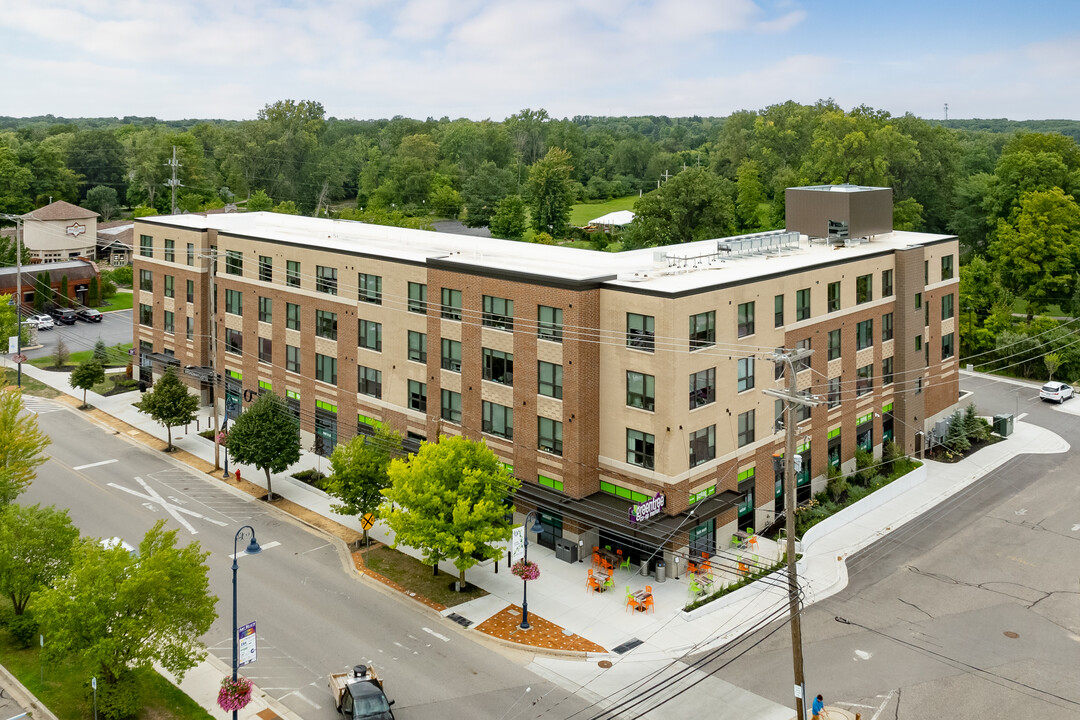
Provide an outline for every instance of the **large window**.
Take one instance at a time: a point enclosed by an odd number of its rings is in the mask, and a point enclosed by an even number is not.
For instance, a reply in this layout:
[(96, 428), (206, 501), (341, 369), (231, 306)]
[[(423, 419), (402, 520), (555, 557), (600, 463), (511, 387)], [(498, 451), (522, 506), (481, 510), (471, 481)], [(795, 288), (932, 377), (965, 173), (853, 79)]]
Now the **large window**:
[[(811, 359), (812, 355), (808, 353), (799, 359), (794, 364), (794, 366), (796, 373), (811, 369)], [(795, 342), (795, 346), (796, 350), (812, 350), (810, 337)]]
[(408, 311), (422, 314), (426, 314), (427, 310), (427, 285), (422, 283), (408, 282)]
[(872, 364), (868, 364), (857, 369), (857, 378), (856, 395), (861, 396), (872, 391), (873, 387), (873, 377), (872, 372), (873, 368)]
[(186, 247), (187, 247), (187, 265), (191, 266), (195, 266), (195, 247), (193, 243), (188, 243)]
[(337, 340), (337, 313), (321, 310), (316, 310), (315, 316), (316, 322), (316, 336), (331, 340)]
[(891, 356), (882, 359), (882, 382), (883, 386), (891, 385), (894, 381), (894, 358)]
[(955, 294), (949, 294), (942, 297), (942, 309), (941, 316), (942, 320), (946, 320), (952, 318), (954, 315)]
[(225, 352), (241, 355), (243, 351), (243, 336), (241, 331), (237, 329), (225, 328)]
[(755, 438), (755, 411), (752, 410), (742, 413), (738, 417), (738, 447), (743, 447), (754, 442)]
[(946, 255), (941, 258), (941, 279), (942, 281), (950, 279), (953, 277), (953, 255)]
[(856, 349), (860, 350), (873, 346), (873, 319), (857, 323), (857, 340)]
[(774, 327), (778, 328), (784, 325), (784, 294), (774, 296)]
[(194, 319), (190, 314), (186, 318), (186, 339), (189, 341), (193, 341), (194, 337)]
[(140, 235), (140, 255), (146, 257), (153, 257), (153, 240), (152, 236), (146, 235)]
[(225, 309), (226, 313), (237, 315), (242, 315), (242, 292), (230, 289), (225, 289)]
[(441, 412), (440, 416), (444, 420), (458, 424), (461, 424), (461, 393), (443, 389), (441, 391)]
[(286, 345), (286, 370), (295, 373), (300, 373), (301, 369), (300, 356), (300, 348), (296, 346)]
[(427, 385), (418, 381), (412, 380), (408, 380), (408, 405), (410, 409), (416, 410), (422, 412), (426, 412), (427, 404)]
[(462, 319), (462, 291), (446, 288), (442, 288), (441, 295), (441, 318), (459, 321)]
[(754, 358), (740, 358), (738, 361), (738, 378), (737, 391), (742, 392), (754, 388)]
[(264, 337), (258, 337), (258, 358), (260, 362), (271, 363), (273, 362), (272, 339)]
[(459, 341), (443, 338), (441, 341), (441, 368), (460, 373), (462, 360), (462, 347)]
[(891, 297), (894, 293), (893, 280), (893, 270), (889, 269), (882, 272), (882, 298)]
[(543, 361), (538, 361), (538, 391), (540, 395), (561, 399), (563, 396), (563, 366), (559, 364), (555, 364)]
[(301, 327), (301, 313), (299, 304), (287, 303), (286, 308), (286, 325), (287, 329), (300, 331)]
[(164, 275), (164, 297), (175, 298), (175, 280), (173, 275)]
[(513, 385), (513, 354), (487, 348), (483, 348), (483, 379), (506, 385)]
[(893, 324), (893, 313), (887, 313), (882, 316), (882, 342), (892, 340), (894, 335)]
[(655, 445), (654, 435), (627, 428), (627, 463), (648, 469), (654, 468)]
[(626, 402), (628, 406), (650, 411), (655, 411), (655, 376), (627, 370), (626, 377)]
[(563, 332), (563, 309), (540, 305), (538, 308), (538, 338), (557, 342), (562, 342)]
[(715, 433), (715, 425), (711, 425), (707, 427), (693, 432), (689, 435), (689, 463), (690, 467), (695, 467), (701, 464), (715, 459), (716, 454)]
[(333, 295), (337, 295), (338, 283), (337, 272), (337, 268), (316, 265), (316, 291)]
[(856, 303), (860, 304), (872, 301), (873, 299), (872, 287), (873, 275), (868, 274), (856, 277)]
[(689, 345), (691, 350), (711, 346), (715, 344), (715, 311), (710, 311), (689, 316)]
[(377, 398), (381, 398), (382, 374), (380, 370), (364, 366), (358, 366), (358, 393), (368, 395)]
[(838, 281), (828, 283), (827, 292), (827, 312), (834, 312), (840, 310), (841, 306), (841, 283)]
[(839, 406), (841, 402), (841, 377), (834, 377), (829, 379), (828, 386), (827, 407), (831, 409)]
[(954, 357), (955, 352), (954, 337), (954, 333), (949, 333), (942, 336), (942, 352), (941, 356), (943, 360)]
[(140, 269), (139, 274), (139, 284), (140, 290), (152, 292), (153, 288), (153, 275), (151, 270)]
[(841, 355), (841, 329), (830, 330), (828, 334), (828, 360), (833, 360), (838, 359)]
[(225, 270), (226, 274), (235, 275), (243, 275), (243, 257), (241, 251), (231, 250), (226, 250), (226, 259)]
[(408, 359), (411, 361), (426, 363), (427, 359), (427, 334), (413, 331), (408, 331)]
[(693, 409), (707, 405), (715, 401), (716, 393), (715, 368), (709, 368), (689, 375), (689, 409)]
[(186, 282), (186, 300), (189, 304), (194, 302), (194, 280), (188, 279)]
[(287, 261), (286, 278), (286, 285), (292, 287), (301, 287), (301, 265), (299, 261)]
[(268, 297), (264, 297), (260, 296), (258, 299), (258, 318), (259, 322), (272, 323), (272, 299)]
[(377, 304), (381, 304), (382, 298), (382, 277), (376, 275), (364, 273), (358, 273), (358, 300), (362, 302), (367, 302)]
[(258, 267), (258, 274), (260, 282), (272, 282), (273, 276), (273, 259), (269, 256), (259, 256)]
[(654, 317), (632, 313), (627, 313), (627, 347), (653, 352), (654, 348)]
[(737, 312), (737, 329), (738, 337), (742, 338), (754, 334), (755, 330), (755, 302), (746, 302), (738, 305)]
[(811, 315), (810, 300), (811, 289), (807, 288), (796, 291), (796, 321), (800, 321), (808, 319)]
[(499, 404), (482, 401), (482, 431), (494, 435), (508, 439), (513, 439), (513, 409)]
[(546, 452), (561, 456), (563, 454), (562, 443), (562, 422), (553, 420), (542, 416), (538, 418), (538, 446), (540, 450)]
[(514, 301), (498, 297), (484, 295), (482, 299), (483, 307), (482, 323), (485, 326), (507, 331), (513, 331)]
[(333, 385), (337, 385), (337, 358), (316, 353), (316, 380)]
[(175, 319), (174, 312), (165, 310), (164, 313), (164, 331), (171, 334), (175, 333)]
[(167, 238), (164, 242), (164, 260), (168, 262), (175, 262), (175, 241)]
[(358, 322), (358, 346), (367, 349), (381, 352), (382, 348), (381, 323), (360, 319)]

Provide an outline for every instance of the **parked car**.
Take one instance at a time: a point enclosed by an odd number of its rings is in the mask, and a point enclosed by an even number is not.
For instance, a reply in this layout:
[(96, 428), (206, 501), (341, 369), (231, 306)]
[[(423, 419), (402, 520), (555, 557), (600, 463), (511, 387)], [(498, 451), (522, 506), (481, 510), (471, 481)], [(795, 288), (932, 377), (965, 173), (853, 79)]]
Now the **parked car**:
[(47, 315), (35, 315), (28, 318), (26, 322), (37, 328), (39, 330), (50, 330), (54, 328), (54, 323), (52, 318)]
[(1051, 381), (1044, 385), (1040, 390), (1040, 395), (1041, 399), (1061, 403), (1073, 396), (1073, 388), (1065, 383), (1055, 381)]
[(62, 323), (68, 325), (74, 325), (76, 321), (76, 314), (74, 310), (66, 308), (57, 307), (49, 311), (49, 313), (56, 322)]
[(89, 322), (98, 323), (102, 321), (102, 314), (97, 310), (90, 308), (82, 308), (76, 312), (77, 319)]

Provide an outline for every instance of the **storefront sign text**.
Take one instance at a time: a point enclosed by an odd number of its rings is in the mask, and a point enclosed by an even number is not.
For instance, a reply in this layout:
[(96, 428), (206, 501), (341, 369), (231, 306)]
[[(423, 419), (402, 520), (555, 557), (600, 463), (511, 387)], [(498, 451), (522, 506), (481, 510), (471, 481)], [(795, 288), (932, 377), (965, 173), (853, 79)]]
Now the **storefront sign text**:
[(659, 492), (654, 498), (634, 506), (629, 509), (629, 516), (630, 522), (640, 522), (658, 515), (662, 510), (666, 503), (666, 496)]

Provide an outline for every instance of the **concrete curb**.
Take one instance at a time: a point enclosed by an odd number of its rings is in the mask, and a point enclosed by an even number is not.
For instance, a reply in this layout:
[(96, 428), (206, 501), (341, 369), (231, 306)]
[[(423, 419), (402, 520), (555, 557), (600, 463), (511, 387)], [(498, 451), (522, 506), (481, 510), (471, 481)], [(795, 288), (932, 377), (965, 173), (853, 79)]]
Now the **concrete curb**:
[(57, 720), (56, 716), (47, 708), (12, 674), (2, 665), (0, 665), (0, 685), (4, 686), (19, 705), (26, 709), (32, 717), (50, 720)]

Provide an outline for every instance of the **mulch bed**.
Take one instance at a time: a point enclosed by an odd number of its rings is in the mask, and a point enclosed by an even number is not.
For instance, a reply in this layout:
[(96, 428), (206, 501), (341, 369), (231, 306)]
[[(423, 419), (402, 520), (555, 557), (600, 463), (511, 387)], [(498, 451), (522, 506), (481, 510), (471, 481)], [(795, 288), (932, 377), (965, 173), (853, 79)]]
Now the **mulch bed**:
[(555, 650), (600, 653), (606, 653), (605, 648), (587, 639), (575, 634), (569, 634), (561, 627), (534, 613), (529, 614), (530, 630), (523, 630), (519, 628), (522, 618), (521, 606), (511, 605), (478, 625), (475, 629), (496, 638), (525, 646), (536, 647)]

